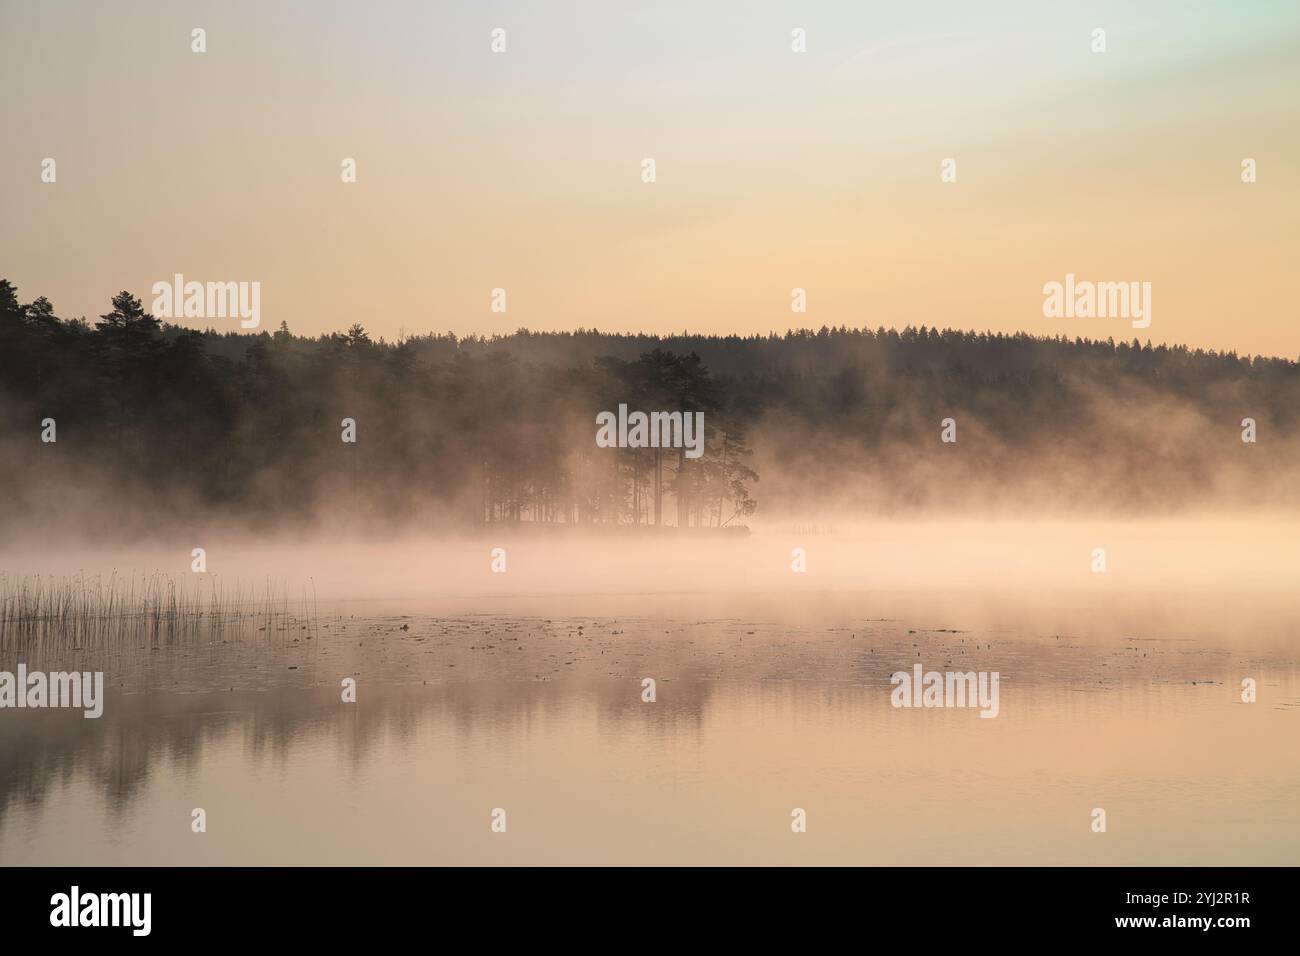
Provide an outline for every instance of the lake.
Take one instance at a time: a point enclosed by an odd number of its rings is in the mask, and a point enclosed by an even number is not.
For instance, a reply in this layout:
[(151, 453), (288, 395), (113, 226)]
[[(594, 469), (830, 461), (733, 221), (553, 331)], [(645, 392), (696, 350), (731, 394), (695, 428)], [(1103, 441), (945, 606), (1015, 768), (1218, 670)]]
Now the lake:
[[(852, 587), (849, 580), (741, 582), (748, 558), (729, 561), (727, 587), (710, 590), (587, 588), (527, 587), (525, 558), (535, 542), (512, 551), (511, 589), (485, 578), (461, 595), (316, 598), (262, 631), (249, 627), (160, 639), (146, 629), (94, 646), (6, 642), (0, 668), (103, 670), (107, 686), (103, 717), (90, 721), (74, 710), (0, 710), (0, 863), (6, 864), (1026, 864), (1294, 864), (1300, 857), (1300, 601), (1279, 587), (1113, 588), (1041, 577), (1025, 588), (1003, 575), (955, 587)], [(998, 674), (997, 716), (985, 719), (977, 706), (894, 707), (897, 674), (919, 665), (924, 672)], [(370, 557), (358, 552), (323, 577), (328, 592)], [(277, 555), (262, 555), (268, 567), (312, 567)], [(194, 809), (204, 810), (206, 832), (192, 832)], [(1242, 701), (1246, 678), (1255, 682), (1255, 701)], [(343, 700), (347, 678), (355, 681), (355, 703)]]

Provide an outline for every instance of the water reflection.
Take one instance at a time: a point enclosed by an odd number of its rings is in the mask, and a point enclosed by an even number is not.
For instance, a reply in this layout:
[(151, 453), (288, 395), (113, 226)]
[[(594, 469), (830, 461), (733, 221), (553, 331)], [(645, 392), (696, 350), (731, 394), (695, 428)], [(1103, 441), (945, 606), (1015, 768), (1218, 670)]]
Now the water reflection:
[[(1245, 645), (1177, 632), (1086, 638), (1031, 629), (934, 627), (929, 619), (787, 621), (743, 618), (354, 615), (340, 618), (315, 642), (299, 638), (83, 653), (110, 672), (105, 717), (87, 722), (76, 712), (6, 712), (0, 716), (0, 861), (6, 864), (549, 863), (1293, 863), (1299, 853), (1300, 671), (1273, 640), (1291, 618), (1277, 615)], [(1003, 675), (1000, 715), (983, 721), (973, 709), (892, 709), (888, 674), (919, 659), (927, 668), (996, 669)], [(1259, 680), (1259, 703), (1242, 704), (1238, 684), (1243, 673)], [(357, 704), (340, 701), (339, 678), (357, 675)], [(507, 809), (508, 833), (491, 834), (488, 815), (496, 807)], [(1108, 833), (1091, 833), (1090, 811), (1107, 809)], [(642, 702), (640, 677), (657, 677), (656, 702)], [(190, 832), (193, 807), (207, 810), (208, 833)], [(790, 812), (807, 810), (808, 833), (790, 833)]]

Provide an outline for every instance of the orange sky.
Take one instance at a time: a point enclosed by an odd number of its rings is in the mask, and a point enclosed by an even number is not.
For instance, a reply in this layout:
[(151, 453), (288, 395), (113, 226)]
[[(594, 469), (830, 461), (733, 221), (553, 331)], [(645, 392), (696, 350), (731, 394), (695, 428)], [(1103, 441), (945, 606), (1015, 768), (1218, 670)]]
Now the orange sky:
[[(460, 334), (560, 328), (758, 333), (801, 325), (929, 325), (1147, 339), (1299, 357), (1300, 163), (1300, 9), (1294, 3), (1000, 4), (995, 11), (953, 1), (914, 5), (758, 2), (728, 13), (725, 5), (560, 3), (53, 3), (6, 5), (1, 12), (4, 150), (0, 150), (0, 270), (26, 300), (45, 293), (62, 316), (98, 316), (123, 287), (151, 302), (151, 284), (182, 272), (188, 280), (261, 282), (263, 326), (314, 334), (361, 322), (376, 335), (453, 330)], [(1124, 319), (1044, 319), (1042, 285), (1070, 272), (1082, 279), (1152, 283), (1152, 327), (1136, 333)], [(808, 313), (790, 312), (791, 288), (807, 289)], [(1240, 182), (1242, 157), (1257, 159), (1258, 183)], [(358, 183), (340, 182), (342, 158), (358, 160)], [(956, 158), (957, 183), (941, 183), (938, 164)], [(190, 52), (192, 28), (207, 30), (207, 53)], [(506, 288), (508, 312), (491, 312), (491, 290)], [(57, 160), (57, 183), (40, 182), (43, 158)], [(506, 29), (507, 52), (491, 53), (492, 28)], [(1107, 52), (1090, 52), (1093, 28), (1106, 29)], [(791, 51), (793, 28), (806, 29), (808, 53)], [(642, 158), (656, 159), (657, 182), (641, 182)]]

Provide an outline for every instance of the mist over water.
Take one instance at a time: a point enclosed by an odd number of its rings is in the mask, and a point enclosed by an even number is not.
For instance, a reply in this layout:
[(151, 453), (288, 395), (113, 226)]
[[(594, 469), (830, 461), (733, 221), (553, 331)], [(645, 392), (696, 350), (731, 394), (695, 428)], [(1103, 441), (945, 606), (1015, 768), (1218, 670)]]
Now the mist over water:
[[(428, 600), (466, 596), (515, 597), (549, 595), (582, 600), (598, 595), (643, 595), (686, 592), (707, 595), (774, 593), (797, 596), (816, 591), (1079, 589), (1100, 596), (1116, 592), (1177, 590), (1226, 592), (1291, 589), (1300, 565), (1300, 518), (1290, 514), (1249, 512), (1235, 519), (1226, 515), (1149, 519), (1052, 517), (984, 520), (938, 517), (928, 520), (874, 520), (825, 514), (779, 522), (752, 521), (749, 535), (726, 536), (624, 528), (590, 529), (505, 524), (476, 532), (266, 535), (211, 533), (114, 547), (102, 543), (41, 542), (34, 537), (0, 546), (0, 571), (11, 574), (100, 575), (161, 571), (195, 587), (212, 576), (259, 587), (271, 580), (295, 601), (314, 587), (317, 601), (369, 599)], [(191, 550), (205, 548), (207, 576), (191, 573)], [(806, 571), (793, 573), (791, 554), (796, 547), (806, 551)], [(493, 573), (491, 551), (506, 550), (506, 573)], [(1105, 573), (1091, 571), (1093, 548), (1106, 550)]]
[[(410, 535), (388, 539), (219, 537), (204, 540), (210, 574), (274, 589), (292, 613), (264, 630), (131, 640), (43, 656), (41, 646), (5, 646), (5, 662), (105, 670), (109, 696), (100, 722), (61, 712), (7, 712), (0, 724), (0, 860), (10, 863), (538, 863), (556, 859), (595, 863), (1286, 863), (1300, 850), (1300, 818), (1292, 799), (1300, 780), (1300, 605), (1292, 585), (1300, 560), (1294, 523), (1277, 517), (1164, 521), (826, 521), (756, 524), (745, 538), (545, 533), (515, 526), (445, 537)], [(0, 570), (57, 575), (154, 572), (193, 579), (187, 543), (123, 549), (25, 546), (0, 552)], [(892, 673), (923, 668), (999, 672), (1002, 692), (996, 720), (967, 709), (900, 710), (890, 705)], [(487, 810), (507, 807), (512, 840), (493, 842)], [(1104, 844), (1087, 827), (1092, 807), (1105, 806), (1112, 822)], [(790, 842), (791, 807), (809, 812), (808, 840)], [(196, 805), (213, 821), (203, 835), (184, 830)], [(358, 703), (339, 704), (341, 677), (358, 680)], [(1240, 702), (1242, 677), (1258, 681), (1259, 704)], [(1107, 573), (1091, 572), (1092, 547), (1106, 548)], [(492, 548), (505, 548), (507, 572), (491, 571)], [(640, 699), (644, 677), (658, 681), (655, 703)], [(791, 571), (792, 548), (804, 548), (807, 571)]]

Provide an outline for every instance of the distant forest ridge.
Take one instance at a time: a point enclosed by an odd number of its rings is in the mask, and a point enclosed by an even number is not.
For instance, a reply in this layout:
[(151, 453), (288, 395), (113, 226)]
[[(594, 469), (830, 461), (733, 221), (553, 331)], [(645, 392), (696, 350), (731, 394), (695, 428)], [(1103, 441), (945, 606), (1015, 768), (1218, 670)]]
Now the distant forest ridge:
[[(1124, 352), (1132, 349), (1256, 363), (1282, 363), (1295, 367), (1300, 361), (1278, 356), (1255, 355), (1176, 344), (1152, 344), (1150, 338), (1105, 337), (978, 331), (933, 325), (877, 326), (822, 325), (817, 328), (791, 328), (784, 332), (737, 334), (606, 332), (580, 327), (574, 330), (535, 331), (522, 327), (511, 333), (457, 335), (454, 331), (403, 334), (395, 342), (369, 333), (359, 321), (346, 330), (312, 336), (293, 333), (286, 319), (275, 329), (197, 329), (160, 320), (156, 327), (165, 338), (200, 335), (214, 353), (238, 360), (251, 339), (271, 337), (321, 345), (362, 341), (383, 349), (410, 348), (441, 350), (444, 357), (460, 352), (524, 344), (533, 360), (566, 363), (600, 357), (615, 349), (626, 359), (657, 347), (682, 351), (718, 350), (710, 359), (726, 358), (777, 344), (827, 342), (877, 344), (914, 341), (980, 343), (1032, 342), (1054, 347)], [(55, 316), (52, 304), (43, 295), (25, 306), (19, 304), (17, 290), (8, 280), (0, 279), (0, 315), (28, 318), (43, 325), (61, 324), (86, 332), (94, 332), (104, 319), (88, 320), (84, 316), (64, 320)], [(115, 307), (118, 300), (128, 296), (145, 315), (141, 300), (124, 291), (111, 299)], [(1104, 328), (1105, 319), (1082, 319), (1077, 321)], [(554, 359), (543, 350), (554, 349)]]
[[(23, 305), (12, 283), (0, 279), (0, 480), (13, 490), (0, 525), (60, 519), (82, 510), (101, 521), (129, 520), (147, 486), (149, 508), (293, 526), (322, 519), (439, 527), (505, 522), (734, 528), (756, 514), (813, 513), (848, 507), (874, 513), (1033, 507), (1168, 511), (1218, 501), (1295, 505), (1300, 366), (1293, 361), (1138, 342), (914, 328), (829, 328), (752, 336), (610, 334), (592, 330), (461, 337), (450, 334), (374, 340), (360, 320), (345, 332), (300, 338), (283, 321), (277, 331), (197, 331), (162, 323), (125, 291), (94, 321), (60, 319), (44, 297)], [(707, 450), (697, 461), (670, 449), (596, 447), (595, 415), (619, 407), (704, 412)], [(353, 421), (355, 442), (344, 441), (344, 419)]]

